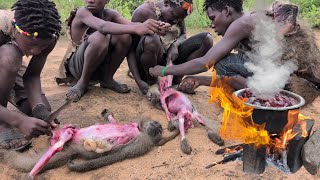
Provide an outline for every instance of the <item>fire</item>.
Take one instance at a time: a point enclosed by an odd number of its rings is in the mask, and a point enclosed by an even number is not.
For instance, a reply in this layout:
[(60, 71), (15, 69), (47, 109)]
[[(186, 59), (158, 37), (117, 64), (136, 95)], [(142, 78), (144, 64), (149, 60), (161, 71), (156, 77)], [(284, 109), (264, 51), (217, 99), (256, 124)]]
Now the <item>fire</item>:
[(259, 125), (254, 123), (252, 117), (253, 107), (248, 106), (244, 105), (245, 99), (234, 98), (233, 91), (232, 87), (228, 83), (228, 77), (221, 78), (217, 77), (215, 69), (213, 71), (212, 80), (211, 84), (210, 93), (210, 98), (209, 103), (217, 102), (224, 109), (222, 122), (222, 126), (220, 130), (220, 136), (226, 140), (239, 140), (247, 144), (253, 144), (256, 148), (262, 145), (275, 148), (276, 151), (281, 152), (286, 148), (289, 141), (295, 137), (299, 133), (294, 133), (293, 128), (296, 124), (299, 124), (302, 131), (302, 136), (305, 137), (309, 135), (306, 129), (306, 122), (301, 120), (308, 118), (299, 113), (299, 110), (290, 110), (288, 114), (288, 122), (284, 128), (281, 134), (274, 135), (270, 135), (265, 129), (265, 124)]
[(265, 124), (260, 125), (254, 124), (251, 116), (254, 108), (245, 105), (243, 101), (233, 97), (232, 93), (233, 89), (228, 85), (228, 78), (217, 78), (216, 72), (214, 69), (213, 72), (211, 86), (211, 90), (209, 103), (218, 102), (224, 110), (222, 122), (222, 126), (220, 131), (220, 135), (227, 140), (239, 140), (247, 144), (254, 144), (255, 146), (266, 145), (270, 144), (270, 137), (268, 133), (265, 129)]
[(226, 155), (238, 152), (243, 150), (243, 147), (239, 145), (240, 146), (237, 146), (233, 148), (226, 148), (223, 154)]

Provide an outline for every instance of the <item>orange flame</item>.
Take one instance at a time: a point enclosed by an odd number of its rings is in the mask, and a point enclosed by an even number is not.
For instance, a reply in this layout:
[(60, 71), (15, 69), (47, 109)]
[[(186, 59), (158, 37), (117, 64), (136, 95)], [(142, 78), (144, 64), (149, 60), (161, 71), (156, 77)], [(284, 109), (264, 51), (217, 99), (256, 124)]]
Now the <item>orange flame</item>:
[(311, 119), (311, 118), (300, 113), (299, 113), (298, 117), (299, 121), (304, 120)]
[(306, 116), (302, 115), (304, 114), (299, 113), (298, 118), (299, 119), (298, 123), (300, 124), (300, 129), (301, 127), (302, 135), (300, 136), (305, 137), (306, 137), (310, 134), (307, 132), (307, 125), (306, 121), (303, 120), (305, 120), (312, 119), (310, 117)]
[(306, 129), (306, 122), (300, 120), (309, 118), (299, 114), (299, 109), (290, 110), (288, 113), (288, 122), (284, 128), (281, 134), (273, 135), (271, 136), (280, 137), (272, 139), (266, 130), (264, 124), (260, 125), (254, 123), (252, 117), (253, 107), (248, 106), (244, 105), (245, 99), (241, 99), (232, 95), (233, 89), (228, 83), (229, 79), (225, 77), (221, 78), (216, 75), (216, 71), (213, 69), (212, 79), (210, 91), (210, 98), (209, 103), (217, 102), (224, 109), (222, 122), (222, 126), (220, 130), (220, 136), (226, 140), (239, 140), (247, 144), (252, 144), (256, 147), (263, 145), (267, 145), (271, 148), (274, 148), (274, 151), (282, 152), (287, 146), (288, 142), (294, 138), (299, 133), (294, 133), (292, 129), (297, 123), (301, 125), (300, 126), (302, 133), (302, 137), (308, 136), (308, 133)]
[(254, 108), (245, 105), (243, 101), (236, 98), (231, 94), (233, 90), (228, 84), (228, 78), (221, 78), (217, 77), (215, 69), (213, 72), (211, 86), (211, 90), (209, 103), (218, 102), (224, 110), (222, 122), (222, 126), (220, 131), (220, 135), (227, 140), (239, 140), (247, 144), (254, 144), (256, 147), (262, 145), (266, 145), (270, 144), (270, 138), (268, 133), (265, 129), (265, 125), (260, 125), (254, 124), (251, 116)]

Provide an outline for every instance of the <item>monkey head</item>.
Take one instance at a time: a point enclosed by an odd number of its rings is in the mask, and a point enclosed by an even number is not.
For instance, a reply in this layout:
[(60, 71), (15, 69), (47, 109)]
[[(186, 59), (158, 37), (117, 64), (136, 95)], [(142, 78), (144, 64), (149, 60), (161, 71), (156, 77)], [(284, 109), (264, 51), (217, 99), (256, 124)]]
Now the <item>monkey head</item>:
[(143, 119), (139, 121), (139, 130), (144, 133), (148, 135), (153, 141), (154, 142), (156, 143), (160, 141), (162, 137), (162, 133), (163, 131), (162, 127), (160, 123), (156, 121), (144, 119)]
[(158, 109), (161, 110), (163, 110), (160, 99), (160, 95), (159, 86), (156, 82), (156, 84), (150, 86), (148, 91), (147, 94), (147, 99), (152, 102), (150, 103)]

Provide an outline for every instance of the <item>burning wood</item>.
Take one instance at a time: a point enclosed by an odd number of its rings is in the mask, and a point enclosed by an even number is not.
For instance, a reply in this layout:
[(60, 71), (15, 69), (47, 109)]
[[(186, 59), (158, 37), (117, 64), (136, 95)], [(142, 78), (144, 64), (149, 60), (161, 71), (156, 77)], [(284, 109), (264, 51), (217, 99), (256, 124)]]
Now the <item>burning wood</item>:
[(237, 152), (238, 151), (242, 151), (243, 149), (244, 144), (238, 144), (240, 145), (235, 145), (228, 147), (220, 149), (215, 152), (215, 154), (219, 155), (221, 154), (225, 155), (231, 153)]
[(215, 162), (206, 166), (205, 168), (208, 169), (216, 165), (220, 164), (224, 164), (228, 162), (236, 160), (241, 158), (243, 153), (243, 150), (241, 146), (237, 146), (237, 147), (241, 147), (241, 148), (237, 150), (235, 149), (230, 149), (232, 150), (225, 154), (224, 153), (224, 158), (220, 161)]
[[(227, 83), (222, 79), (217, 78), (214, 70), (212, 81), (216, 86), (211, 87), (211, 97), (210, 102), (218, 102), (224, 110), (222, 123), (222, 127), (220, 131), (221, 136), (226, 140), (239, 140), (245, 144), (243, 147), (243, 170), (247, 172), (259, 174), (264, 172), (267, 163), (273, 165), (287, 173), (295, 172), (302, 166), (301, 153), (302, 147), (309, 135), (313, 125), (312, 120), (306, 120), (307, 117), (299, 114), (299, 109), (305, 102), (302, 97), (293, 93), (286, 91), (282, 91), (272, 98), (267, 100), (263, 100), (253, 96), (249, 90), (245, 89), (237, 91), (232, 95), (231, 90)], [(217, 164), (223, 164), (225, 160), (213, 163), (207, 167), (211, 167)], [(232, 154), (233, 150), (226, 148), (222, 152)]]

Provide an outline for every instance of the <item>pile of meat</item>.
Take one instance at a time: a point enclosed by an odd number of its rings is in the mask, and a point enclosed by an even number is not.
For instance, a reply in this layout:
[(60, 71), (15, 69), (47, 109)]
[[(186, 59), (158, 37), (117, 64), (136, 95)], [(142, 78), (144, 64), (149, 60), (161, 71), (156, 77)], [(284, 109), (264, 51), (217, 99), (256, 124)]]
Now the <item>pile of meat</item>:
[(266, 107), (276, 107), (278, 108), (283, 107), (287, 107), (292, 106), (298, 104), (298, 101), (295, 99), (286, 95), (286, 94), (281, 92), (276, 94), (273, 98), (267, 99), (262, 99), (255, 96), (251, 93), (249, 89), (246, 89), (242, 94), (240, 97), (240, 98), (244, 98), (246, 103), (248, 103), (254, 105)]

